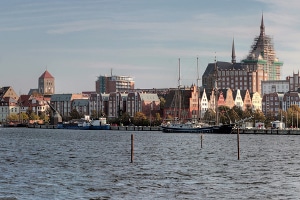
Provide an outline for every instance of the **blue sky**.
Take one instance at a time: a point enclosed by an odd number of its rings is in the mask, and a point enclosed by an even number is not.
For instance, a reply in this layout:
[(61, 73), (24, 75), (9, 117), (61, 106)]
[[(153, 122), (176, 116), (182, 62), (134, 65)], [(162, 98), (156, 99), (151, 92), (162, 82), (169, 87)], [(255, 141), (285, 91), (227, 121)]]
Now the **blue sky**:
[(18, 94), (27, 94), (30, 88), (37, 88), (38, 78), (46, 69), (55, 77), (56, 85), (56, 93), (79, 93), (83, 91), (94, 91), (97, 76), (110, 74), (131, 76), (135, 79), (135, 88), (155, 88), (176, 87), (178, 83), (178, 58), (181, 58), (181, 77), (183, 85), (190, 85), (197, 82), (197, 56), (199, 60), (199, 72), (200, 78), (208, 63), (213, 62), (215, 55), (219, 61), (231, 61), (231, 45), (234, 37), (237, 62), (246, 57), (255, 37), (259, 34), (259, 29), (262, 12), (264, 16), (266, 35), (272, 35), (277, 57), (284, 62), (282, 73), (282, 79), (298, 71), (299, 65), (298, 59), (300, 51), (299, 23), (300, 19), (300, 2), (296, 0), (211, 0), (207, 1), (201, 0), (106, 0), (50, 0), (1, 0), (0, 5), (0, 86), (12, 86)]

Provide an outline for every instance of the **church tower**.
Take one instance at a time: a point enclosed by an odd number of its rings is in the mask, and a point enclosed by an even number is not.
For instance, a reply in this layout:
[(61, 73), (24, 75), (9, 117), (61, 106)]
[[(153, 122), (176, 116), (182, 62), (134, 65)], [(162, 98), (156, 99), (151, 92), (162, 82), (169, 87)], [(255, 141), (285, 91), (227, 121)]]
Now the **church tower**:
[(235, 63), (236, 63), (236, 56), (235, 51), (234, 40), (233, 38), (232, 47), (232, 61), (230, 62)]
[(268, 80), (280, 80), (281, 78), (281, 68), (283, 64), (284, 63), (280, 62), (276, 56), (276, 51), (275, 53), (272, 37), (269, 36), (265, 34), (265, 29), (263, 16), (262, 14), (260, 29), (260, 34), (254, 40), (253, 44), (247, 57), (243, 62), (249, 66), (252, 70), (261, 69), (263, 69), (265, 74), (267, 74), (268, 78)]
[(53, 76), (46, 70), (39, 78), (38, 83), (38, 92), (41, 94), (46, 95), (50, 95), (55, 93), (55, 80)]

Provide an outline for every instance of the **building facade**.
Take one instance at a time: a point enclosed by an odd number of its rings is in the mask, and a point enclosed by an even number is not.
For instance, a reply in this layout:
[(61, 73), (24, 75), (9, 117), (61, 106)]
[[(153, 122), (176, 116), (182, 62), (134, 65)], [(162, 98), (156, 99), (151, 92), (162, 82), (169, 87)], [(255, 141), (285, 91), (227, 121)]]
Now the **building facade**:
[(127, 92), (134, 90), (134, 83), (135, 83), (132, 77), (128, 76), (117, 76), (114, 75), (110, 76), (99, 76), (97, 80), (96, 81), (96, 92), (99, 93), (106, 93), (108, 94), (114, 92)]

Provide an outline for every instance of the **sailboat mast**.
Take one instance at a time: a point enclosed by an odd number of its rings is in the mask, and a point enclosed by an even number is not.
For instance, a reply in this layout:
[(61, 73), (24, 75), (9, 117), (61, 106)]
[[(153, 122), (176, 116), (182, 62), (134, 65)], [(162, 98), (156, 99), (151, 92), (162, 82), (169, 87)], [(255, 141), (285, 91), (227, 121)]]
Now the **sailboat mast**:
[(178, 85), (178, 92), (177, 90), (178, 95), (177, 93), (178, 102), (179, 106), (178, 104), (178, 119), (180, 119), (181, 115), (181, 82), (180, 75), (181, 77), (180, 64), (180, 57), (179, 59), (179, 70)]
[(197, 117), (198, 119), (201, 118), (201, 114), (200, 99), (200, 95), (199, 82), (200, 80), (199, 75), (198, 60), (198, 56), (197, 59), (197, 77), (198, 75), (197, 80), (197, 84), (198, 98), (198, 102), (197, 100), (198, 104), (197, 109), (198, 107)]
[(216, 118), (216, 125), (219, 125), (219, 117), (218, 102), (218, 97), (219, 99), (218, 95), (219, 97), (218, 92), (219, 94), (217, 83), (218, 79), (218, 75), (216, 56), (215, 57), (215, 70), (214, 68), (215, 74), (215, 80), (214, 84), (215, 96), (215, 102)]

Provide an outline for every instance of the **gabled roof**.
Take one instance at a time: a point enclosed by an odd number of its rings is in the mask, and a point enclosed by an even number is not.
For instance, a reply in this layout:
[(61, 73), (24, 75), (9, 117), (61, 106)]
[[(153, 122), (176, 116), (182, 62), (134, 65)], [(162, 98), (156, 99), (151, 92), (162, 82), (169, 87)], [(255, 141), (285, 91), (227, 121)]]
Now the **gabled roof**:
[(5, 97), (1, 99), (2, 102), (11, 103), (18, 103), (16, 102), (18, 101), (13, 98), (9, 97)]
[(21, 95), (18, 100), (19, 105), (23, 107), (29, 107), (30, 103), (29, 104), (29, 100), (31, 96), (32, 95)]
[(55, 78), (46, 70), (39, 78), (39, 79), (50, 78)]
[(147, 93), (139, 93), (141, 98), (141, 100), (148, 101), (159, 101), (158, 95), (157, 94)]

